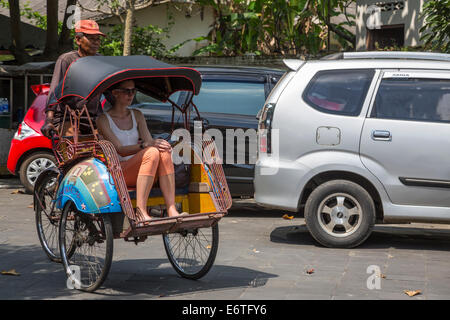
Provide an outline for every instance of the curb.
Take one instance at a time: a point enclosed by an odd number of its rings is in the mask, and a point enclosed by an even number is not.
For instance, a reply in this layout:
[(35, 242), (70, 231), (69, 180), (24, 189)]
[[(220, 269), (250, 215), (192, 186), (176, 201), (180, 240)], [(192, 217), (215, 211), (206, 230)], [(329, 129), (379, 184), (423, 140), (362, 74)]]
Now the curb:
[(0, 189), (23, 189), (24, 187), (21, 183), (19, 179), (0, 179)]

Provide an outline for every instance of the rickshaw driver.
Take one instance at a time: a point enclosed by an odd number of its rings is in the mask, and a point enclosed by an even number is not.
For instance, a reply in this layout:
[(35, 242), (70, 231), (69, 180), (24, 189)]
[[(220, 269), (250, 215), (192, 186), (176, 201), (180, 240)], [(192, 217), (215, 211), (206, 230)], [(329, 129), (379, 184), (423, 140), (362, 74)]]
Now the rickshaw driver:
[[(45, 110), (46, 114), (46, 118), (41, 130), (44, 136), (51, 138), (51, 132), (56, 130), (55, 126), (62, 122), (63, 112), (60, 105), (48, 105), (51, 97), (56, 87), (64, 77), (68, 68), (73, 62), (82, 57), (98, 55), (98, 51), (100, 44), (100, 37), (107, 37), (101, 32), (100, 32), (98, 24), (92, 20), (80, 20), (75, 25), (75, 38), (78, 49), (63, 54), (57, 59), (54, 70), (47, 100), (47, 106)], [(92, 99), (87, 105), (89, 113), (94, 116), (103, 113), (99, 99)], [(73, 135), (68, 128), (64, 135)], [(68, 104), (77, 103), (74, 99), (73, 101), (67, 101)]]

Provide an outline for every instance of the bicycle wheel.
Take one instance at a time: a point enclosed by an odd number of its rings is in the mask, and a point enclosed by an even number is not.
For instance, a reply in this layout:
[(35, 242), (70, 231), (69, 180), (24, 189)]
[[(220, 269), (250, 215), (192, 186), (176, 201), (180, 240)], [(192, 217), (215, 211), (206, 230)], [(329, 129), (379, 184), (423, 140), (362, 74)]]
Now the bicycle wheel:
[[(72, 289), (74, 288), (83, 291), (92, 292), (99, 288), (106, 278), (111, 267), (113, 252), (113, 230), (110, 216), (105, 214), (87, 214), (78, 212), (74, 204), (69, 201), (65, 206), (62, 213), (61, 222), (59, 232), (59, 243), (61, 250), (61, 257), (64, 268), (68, 277), (67, 286)], [(73, 254), (71, 257), (67, 256), (65, 249), (68, 245), (74, 247)]]
[(177, 233), (169, 234), (163, 234), (164, 245), (169, 261), (178, 274), (185, 278), (196, 280), (204, 276), (209, 271), (213, 264), (218, 250), (219, 233), (218, 223), (209, 228), (193, 229), (188, 229)]
[(57, 262), (61, 262), (58, 241), (58, 230), (61, 213), (58, 209), (55, 208), (54, 200), (57, 186), (57, 173), (54, 171), (46, 171), (41, 174), (45, 175), (38, 185), (36, 185), (34, 197), (35, 201), (35, 219), (39, 240), (44, 251), (51, 261)]

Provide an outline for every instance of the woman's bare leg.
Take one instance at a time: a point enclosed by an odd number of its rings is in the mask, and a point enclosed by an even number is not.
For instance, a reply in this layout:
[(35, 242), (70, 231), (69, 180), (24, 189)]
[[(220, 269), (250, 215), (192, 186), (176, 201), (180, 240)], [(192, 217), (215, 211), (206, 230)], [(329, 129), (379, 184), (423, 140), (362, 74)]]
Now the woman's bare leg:
[(169, 218), (170, 217), (171, 217), (179, 215), (179, 213), (176, 209), (175, 204), (175, 178), (174, 174), (167, 174), (169, 175), (160, 176), (159, 179), (159, 184), (164, 197)]
[(138, 175), (136, 185), (136, 202), (137, 208), (139, 208), (144, 217), (145, 220), (149, 220), (152, 218), (148, 215), (147, 210), (147, 203), (152, 186), (153, 186), (154, 178), (153, 176), (142, 175)]

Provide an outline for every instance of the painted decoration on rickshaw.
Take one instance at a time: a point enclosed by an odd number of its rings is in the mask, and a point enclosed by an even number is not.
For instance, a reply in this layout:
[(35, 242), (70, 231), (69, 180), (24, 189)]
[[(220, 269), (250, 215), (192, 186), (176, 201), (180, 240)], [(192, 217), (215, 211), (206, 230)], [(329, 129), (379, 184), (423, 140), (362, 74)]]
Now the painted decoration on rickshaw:
[(105, 165), (99, 160), (95, 158), (91, 158), (78, 163), (72, 167), (65, 176), (58, 190), (57, 207), (61, 210), (69, 199), (74, 203), (79, 211), (92, 214), (101, 213), (121, 212), (121, 207), (118, 195), (114, 185), (113, 180)]

